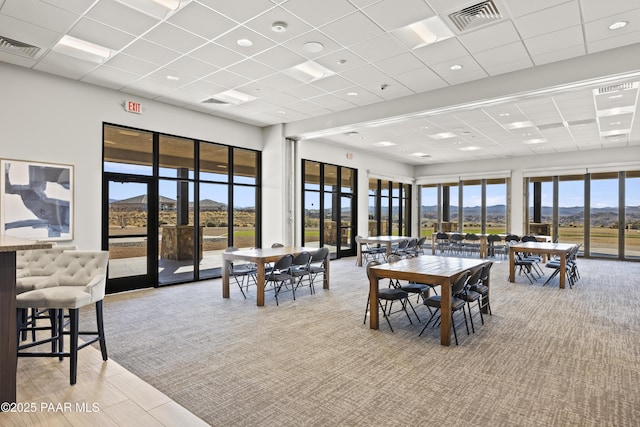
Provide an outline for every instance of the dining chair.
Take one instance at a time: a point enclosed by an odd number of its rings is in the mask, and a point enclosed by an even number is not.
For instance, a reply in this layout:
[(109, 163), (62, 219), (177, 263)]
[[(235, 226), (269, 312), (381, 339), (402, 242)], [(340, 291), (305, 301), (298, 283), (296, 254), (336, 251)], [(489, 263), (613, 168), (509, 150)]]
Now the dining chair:
[[(228, 262), (227, 267), (229, 276), (232, 277), (239, 288), (244, 298), (246, 299), (245, 289), (247, 292), (251, 281), (253, 281), (254, 286), (257, 282), (257, 265), (253, 263), (242, 263)], [(235, 247), (228, 247), (224, 252), (233, 252), (239, 250)]]
[(290, 273), (293, 257), (292, 253), (284, 255), (275, 262), (265, 279), (265, 288), (270, 285), (273, 288), (277, 306), (279, 302), (278, 296), (283, 287), (293, 291), (293, 277)]

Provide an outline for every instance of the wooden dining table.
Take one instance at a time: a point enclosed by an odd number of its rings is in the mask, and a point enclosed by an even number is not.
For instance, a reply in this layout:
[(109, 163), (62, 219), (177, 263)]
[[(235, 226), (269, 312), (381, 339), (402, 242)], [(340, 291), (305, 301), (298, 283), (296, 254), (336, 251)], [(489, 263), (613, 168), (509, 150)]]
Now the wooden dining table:
[(53, 243), (28, 240), (10, 236), (0, 235), (0, 403), (16, 403), (17, 342), (16, 292), (16, 250), (41, 249), (51, 248)]
[(515, 280), (515, 253), (520, 252), (544, 255), (557, 255), (560, 259), (560, 265), (559, 286), (561, 289), (565, 289), (566, 267), (567, 256), (569, 251), (577, 246), (576, 244), (564, 243), (540, 242), (521, 242), (510, 245), (509, 259), (510, 263), (509, 272), (509, 281), (513, 283)]
[[(294, 256), (302, 252), (306, 251), (312, 254), (320, 249), (313, 247), (291, 246), (282, 246), (284, 247), (266, 248), (259, 248), (240, 250), (222, 253), (222, 284), (223, 298), (230, 298), (229, 273), (228, 265), (231, 261), (241, 261), (250, 262), (256, 264), (257, 268), (256, 281), (257, 279), (257, 291), (256, 300), (257, 306), (264, 306), (265, 300), (265, 264), (276, 261), (285, 255), (290, 254)], [(323, 289), (329, 289), (330, 265), (329, 260), (330, 254), (328, 253), (325, 262), (325, 273), (323, 279)]]
[[(480, 249), (479, 250), (479, 258), (486, 258), (490, 256), (489, 249), (488, 237), (490, 233), (475, 233), (479, 238)], [(552, 240), (551, 236), (545, 235), (535, 235), (534, 237), (540, 242), (551, 242)], [(437, 247), (436, 237), (438, 233), (432, 233), (432, 255), (435, 255)], [(491, 234), (499, 235), (503, 241), (508, 234), (500, 233), (496, 234), (491, 232)], [(461, 234), (456, 232), (445, 232), (450, 239), (453, 234)]]
[[(403, 259), (393, 263), (388, 263), (375, 266), (370, 269), (370, 308), (370, 329), (379, 329), (378, 295), (379, 279), (388, 278), (437, 285), (441, 285), (441, 308), (440, 343), (444, 346), (449, 346), (451, 341), (451, 287), (453, 283), (460, 274), (468, 270), (473, 270), (488, 262), (480, 259), (424, 255), (416, 257)], [(485, 302), (489, 302), (489, 293), (487, 293)], [(487, 279), (486, 285), (489, 286), (490, 279)]]
[(381, 236), (377, 236), (363, 237), (359, 238), (360, 243), (357, 246), (357, 251), (356, 266), (362, 266), (362, 248), (363, 244), (376, 244), (385, 245), (386, 249), (386, 254), (387, 258), (391, 253), (393, 244), (396, 244), (404, 240), (410, 239), (410, 237), (402, 236), (392, 236), (385, 235)]

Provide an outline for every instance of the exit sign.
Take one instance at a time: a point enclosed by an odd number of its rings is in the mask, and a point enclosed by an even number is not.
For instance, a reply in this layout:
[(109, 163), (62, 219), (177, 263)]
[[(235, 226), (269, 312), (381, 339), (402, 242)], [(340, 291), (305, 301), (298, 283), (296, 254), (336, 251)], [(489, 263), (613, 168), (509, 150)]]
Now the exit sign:
[(141, 104), (136, 102), (130, 101), (125, 101), (125, 110), (132, 113), (141, 114), (142, 110)]

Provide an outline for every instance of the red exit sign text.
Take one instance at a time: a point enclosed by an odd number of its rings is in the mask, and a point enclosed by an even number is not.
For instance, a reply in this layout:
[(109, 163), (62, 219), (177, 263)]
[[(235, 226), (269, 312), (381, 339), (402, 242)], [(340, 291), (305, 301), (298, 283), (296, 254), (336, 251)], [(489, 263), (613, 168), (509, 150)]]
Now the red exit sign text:
[(128, 112), (136, 113), (140, 115), (142, 111), (141, 104), (136, 102), (130, 101), (125, 101), (125, 110)]

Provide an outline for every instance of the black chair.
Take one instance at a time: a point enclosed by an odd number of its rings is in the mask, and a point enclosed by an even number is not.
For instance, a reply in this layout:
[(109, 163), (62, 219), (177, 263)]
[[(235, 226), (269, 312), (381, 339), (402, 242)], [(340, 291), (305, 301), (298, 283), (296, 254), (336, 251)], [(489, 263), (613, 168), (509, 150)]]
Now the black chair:
[[(567, 255), (565, 269), (566, 278), (569, 283), (570, 288), (574, 287), (573, 286), (580, 277), (577, 266), (577, 255), (582, 244), (582, 243), (572, 249)], [(543, 286), (547, 285), (552, 279), (560, 273), (560, 258), (555, 258), (548, 261), (545, 265), (545, 267), (554, 269), (554, 270), (548, 279), (544, 282)]]
[[(253, 263), (237, 263), (229, 262), (227, 266), (229, 276), (232, 277), (239, 288), (244, 298), (246, 299), (245, 289), (247, 292), (252, 280), (254, 285), (257, 283), (257, 266)], [(239, 250), (234, 247), (228, 247), (225, 252), (231, 252)]]
[(311, 283), (310, 285), (312, 294), (315, 294), (315, 281), (318, 275), (322, 274), (324, 276), (326, 273), (326, 267), (327, 257), (329, 253), (329, 248), (324, 247), (312, 254), (308, 267), (310, 275)]
[[(535, 278), (532, 271), (535, 261), (526, 258), (522, 252), (514, 252), (514, 268), (518, 268), (518, 272), (521, 276), (524, 272), (524, 274), (532, 285), (536, 279)], [(511, 240), (506, 240), (507, 247), (518, 242)]]
[(436, 249), (441, 255), (448, 254), (450, 250), (450, 239), (448, 234), (444, 232), (436, 232), (435, 243)]
[[(539, 277), (543, 277), (544, 273), (538, 264), (542, 261), (542, 257), (540, 255), (529, 253), (525, 253), (524, 256), (527, 260), (528, 259), (535, 261), (532, 265), (535, 271)], [(521, 237), (521, 242), (525, 243), (526, 242), (538, 242), (537, 238), (532, 235), (525, 235)]]
[(450, 242), (449, 253), (456, 255), (463, 255), (465, 251), (464, 239), (464, 235), (457, 233), (453, 233), (450, 238)]
[(290, 273), (293, 278), (294, 283), (293, 290), (293, 298), (295, 301), (295, 292), (305, 279), (306, 278), (308, 285), (310, 289), (310, 293), (313, 294), (312, 286), (311, 281), (311, 274), (309, 268), (309, 264), (311, 259), (311, 255), (309, 251), (304, 251), (294, 256), (290, 269)]
[(418, 241), (418, 239), (416, 238), (411, 238), (410, 240), (409, 238), (407, 245), (399, 254), (400, 255), (406, 257), (412, 257), (416, 256), (416, 249)]
[(506, 257), (507, 253), (506, 249), (506, 245), (502, 241), (502, 237), (497, 234), (489, 234), (487, 237), (487, 242), (488, 246), (487, 251), (487, 255), (490, 257), (495, 257), (499, 256), (503, 259)]
[(489, 284), (490, 270), (494, 262), (487, 262), (482, 265), (482, 273), (480, 279), (480, 281), (474, 284), (469, 283), (469, 288), (474, 291), (479, 293), (482, 297), (480, 303), (483, 314), (486, 307), (487, 312), (492, 315), (489, 298)]
[[(470, 271), (466, 271), (461, 273), (452, 286), (451, 291), (452, 291), (451, 304), (451, 316), (452, 314), (451, 324), (454, 334), (456, 345), (458, 345), (457, 333), (455, 323), (454, 314), (459, 311), (463, 312), (467, 333), (469, 336), (469, 330), (466, 315), (465, 306), (467, 303), (462, 299), (455, 296), (456, 295), (463, 291), (464, 288), (470, 275)], [(432, 295), (424, 300), (424, 304), (427, 306), (435, 309), (427, 323), (420, 332), (419, 336), (421, 336), (425, 329), (440, 311), (442, 302), (441, 295)]]
[(365, 264), (371, 261), (378, 261), (380, 256), (384, 257), (386, 254), (386, 249), (382, 247), (372, 247), (367, 243), (362, 241), (362, 237), (358, 235), (355, 238), (356, 244), (360, 246), (361, 249), (362, 261)]
[(482, 325), (484, 322), (482, 308), (482, 295), (478, 292), (472, 289), (472, 286), (475, 287), (480, 284), (483, 270), (481, 266), (473, 270), (467, 281), (467, 285), (458, 294), (454, 294), (454, 296), (463, 300), (467, 303), (467, 307), (469, 314), (469, 318), (473, 333), (475, 333), (475, 329), (473, 321), (473, 316), (471, 310), (472, 303), (477, 303)]
[(402, 240), (396, 245), (392, 247), (391, 253), (394, 254), (401, 256), (401, 257), (406, 255), (405, 251), (409, 243), (409, 239), (406, 239)]
[(465, 252), (472, 256), (477, 255), (479, 256), (480, 252), (480, 238), (477, 234), (473, 233), (466, 233), (464, 237), (464, 246)]
[(290, 289), (294, 292), (293, 276), (291, 274), (291, 267), (293, 259), (293, 255), (289, 254), (286, 254), (275, 262), (265, 279), (265, 288), (269, 285), (273, 286), (274, 293), (277, 305), (279, 305), (278, 296), (284, 286), (285, 289)]
[[(404, 311), (411, 324), (413, 323), (407, 310), (407, 304), (411, 307), (417, 317), (416, 313), (408, 298), (408, 292), (403, 290), (398, 287), (395, 287), (395, 283), (392, 280), (388, 288), (378, 288), (378, 305), (392, 332), (394, 332), (388, 316), (392, 314), (393, 303), (397, 301), (401, 303), (402, 309), (395, 312)], [(367, 278), (370, 279), (370, 268), (381, 264), (376, 261), (372, 261), (367, 264)], [(367, 316), (369, 309), (371, 295), (369, 291), (363, 324), (366, 324)], [(384, 307), (381, 301), (385, 302)]]

